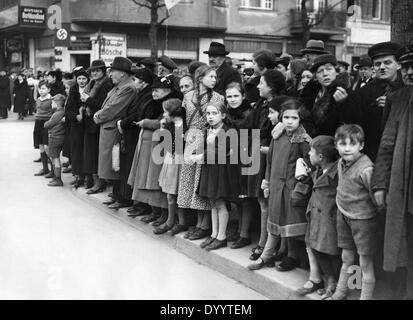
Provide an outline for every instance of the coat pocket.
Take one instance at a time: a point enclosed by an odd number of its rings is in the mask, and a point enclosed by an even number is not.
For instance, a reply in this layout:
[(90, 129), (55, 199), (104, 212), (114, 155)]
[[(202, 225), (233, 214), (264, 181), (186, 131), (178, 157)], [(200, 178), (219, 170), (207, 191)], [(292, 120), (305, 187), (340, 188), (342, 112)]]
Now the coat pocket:
[(298, 182), (295, 186), (295, 187), (291, 194), (292, 206), (294, 207), (298, 207), (307, 206), (309, 199), (311, 195), (311, 191), (312, 189), (310, 185), (302, 183), (303, 182)]

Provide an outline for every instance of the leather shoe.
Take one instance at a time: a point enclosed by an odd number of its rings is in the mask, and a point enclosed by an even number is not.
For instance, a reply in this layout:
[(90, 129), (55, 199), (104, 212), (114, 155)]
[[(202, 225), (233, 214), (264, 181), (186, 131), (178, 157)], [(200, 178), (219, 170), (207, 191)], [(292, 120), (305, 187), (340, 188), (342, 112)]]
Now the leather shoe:
[(107, 205), (111, 205), (115, 203), (116, 201), (112, 199), (110, 199), (105, 201), (101, 204)]
[(184, 231), (187, 231), (188, 230), (188, 226), (177, 224), (170, 230), (171, 235), (173, 236), (180, 233)]
[(184, 236), (184, 239), (188, 239), (191, 235), (199, 229), (200, 228), (195, 227), (193, 228), (188, 231), (187, 232)]
[[(133, 207), (129, 209), (128, 210), (128, 216), (133, 217), (145, 216), (151, 214), (152, 211), (151, 208), (142, 208), (134, 209)], [(129, 211), (130, 209), (132, 211)]]
[(240, 236), (241, 235), (237, 232), (232, 232), (234, 233), (230, 233), (227, 237), (227, 241), (232, 242), (232, 241), (236, 241)]
[(305, 285), (304, 283), (304, 286), (296, 290), (296, 293), (301, 296), (305, 296), (306, 295), (314, 292), (320, 289), (324, 289), (324, 285), (323, 281), (316, 283), (314, 281), (310, 280), (309, 279)]
[(232, 249), (237, 249), (242, 248), (250, 244), (251, 244), (251, 240), (248, 238), (239, 237), (230, 247)]
[(109, 209), (113, 209), (117, 210), (123, 208), (129, 207), (129, 205), (124, 203), (118, 202), (116, 202), (108, 206)]
[(203, 241), (200, 245), (201, 248), (205, 248), (213, 242), (215, 241), (213, 240), (217, 239), (212, 237), (210, 235), (208, 238)]
[(85, 189), (88, 190), (92, 188), (93, 188), (94, 184), (92, 180), (91, 182), (90, 180), (86, 182)]
[(49, 179), (55, 178), (54, 172), (52, 171), (51, 171), (46, 175), (45, 174), (44, 178)]
[(170, 230), (171, 228), (172, 230), (172, 226), (167, 226), (169, 225), (166, 224), (162, 225), (158, 227), (157, 227), (153, 230), (154, 234), (159, 235), (163, 234)]
[(265, 265), (266, 267), (266, 263), (261, 259), (260, 259), (255, 263), (253, 263), (247, 266), (247, 269), (252, 270), (250, 271), (258, 270), (264, 267)]
[(49, 170), (45, 171), (46, 170), (42, 169), (37, 173), (33, 175), (36, 176), (43, 176), (48, 174), (49, 172)]
[(65, 173), (71, 173), (72, 172), (72, 168), (70, 166), (62, 170), (62, 174), (63, 173), (67, 174)]
[(285, 257), (281, 263), (275, 266), (277, 270), (277, 271), (284, 272), (290, 271), (294, 269), (298, 266), (298, 260), (290, 257)]
[(106, 185), (102, 186), (96, 189), (93, 189), (93, 188), (87, 191), (87, 193), (88, 195), (101, 193), (105, 191), (106, 189)]
[(152, 214), (149, 215), (144, 217), (139, 221), (141, 221), (145, 223), (149, 223), (154, 221), (158, 219), (159, 217), (159, 216), (152, 213)]
[(253, 249), (253, 252), (249, 258), (250, 260), (254, 260), (254, 261), (258, 259), (261, 255), (262, 253), (264, 248), (260, 246), (258, 246)]
[(77, 180), (75, 184), (72, 186), (76, 189), (80, 188), (78, 187), (82, 187), (84, 186), (84, 182), (86, 181), (83, 180)]
[(227, 239), (221, 240), (215, 239), (212, 243), (205, 247), (205, 248), (207, 251), (216, 250), (227, 246)]
[(154, 227), (158, 227), (164, 224), (164, 222), (165, 224), (167, 220), (167, 216), (165, 216), (161, 215), (157, 220), (152, 223), (152, 224)]
[(63, 181), (59, 178), (57, 178), (48, 183), (48, 186), (53, 187), (58, 187), (63, 186)]
[(202, 239), (210, 235), (212, 231), (213, 230), (206, 230), (199, 228), (198, 231), (194, 232), (188, 239), (192, 241), (195, 240)]

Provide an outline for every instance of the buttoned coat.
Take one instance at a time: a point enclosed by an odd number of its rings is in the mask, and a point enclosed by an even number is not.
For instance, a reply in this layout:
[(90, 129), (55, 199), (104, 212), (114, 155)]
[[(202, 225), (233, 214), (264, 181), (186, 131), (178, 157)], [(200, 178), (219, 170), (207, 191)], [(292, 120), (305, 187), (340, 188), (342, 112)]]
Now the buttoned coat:
[(338, 247), (337, 236), (337, 212), (336, 197), (338, 181), (338, 177), (337, 160), (327, 171), (318, 177), (317, 176), (317, 171), (313, 172), (312, 177), (313, 181), (312, 194), (307, 209), (307, 218), (309, 222), (306, 233), (306, 243), (312, 248), (320, 252), (331, 255), (337, 255), (341, 252)]
[(102, 109), (96, 112), (94, 118), (95, 123), (101, 125), (100, 129), (99, 146), (99, 155), (98, 174), (100, 178), (111, 180), (119, 180), (120, 178), (119, 172), (112, 171), (112, 150), (114, 145), (120, 141), (120, 135), (117, 126), (117, 121), (125, 117), (127, 108), (137, 94), (137, 90), (132, 79), (128, 78), (116, 85), (109, 93), (103, 104)]
[(392, 94), (390, 98), (392, 105), (388, 119), (383, 133), (371, 182), (372, 191), (383, 190), (387, 191), (387, 199), (384, 248), (384, 262), (383, 267), (385, 271), (394, 272), (398, 266), (402, 266), (398, 260), (399, 254), (401, 247), (401, 241), (403, 226), (406, 222), (405, 218), (408, 210), (409, 201), (413, 201), (411, 197), (412, 180), (413, 134), (413, 89), (409, 86)]

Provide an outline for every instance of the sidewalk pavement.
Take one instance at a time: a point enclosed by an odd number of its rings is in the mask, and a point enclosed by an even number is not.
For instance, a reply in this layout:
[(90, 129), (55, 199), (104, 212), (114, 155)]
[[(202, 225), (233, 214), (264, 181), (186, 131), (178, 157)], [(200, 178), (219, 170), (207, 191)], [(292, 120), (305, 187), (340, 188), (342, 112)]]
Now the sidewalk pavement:
[[(109, 209), (101, 203), (107, 199), (108, 192), (92, 195), (87, 195), (84, 187), (77, 190), (73, 189), (74, 195), (94, 206), (102, 210), (102, 212), (110, 215), (115, 218), (120, 220), (141, 232), (158, 241), (161, 241), (172, 248), (186, 255), (199, 263), (219, 272), (226, 276), (235, 280), (269, 298), (275, 300), (320, 300), (320, 296), (315, 293), (310, 294), (304, 297), (297, 295), (294, 291), (301, 287), (308, 279), (308, 271), (298, 268), (289, 272), (279, 272), (272, 268), (265, 268), (255, 271), (249, 271), (246, 266), (253, 262), (248, 258), (251, 253), (252, 245), (239, 249), (230, 249), (229, 247), (209, 252), (199, 247), (202, 240), (192, 241), (183, 238), (184, 232), (175, 236), (171, 236), (167, 233), (163, 235), (155, 235), (153, 232), (154, 227), (149, 224), (141, 222), (139, 218), (128, 217), (126, 209), (121, 209), (117, 211)], [(385, 281), (378, 281), (376, 286), (375, 295), (375, 299), (380, 300), (389, 299), (389, 294), (385, 291), (386, 285)], [(360, 290), (350, 290), (348, 300), (357, 300), (360, 294)]]

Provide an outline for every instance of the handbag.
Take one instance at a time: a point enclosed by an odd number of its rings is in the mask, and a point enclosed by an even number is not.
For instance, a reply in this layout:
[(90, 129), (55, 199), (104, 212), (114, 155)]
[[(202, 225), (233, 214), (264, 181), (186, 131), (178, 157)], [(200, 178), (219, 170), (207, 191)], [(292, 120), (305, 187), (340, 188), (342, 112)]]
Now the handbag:
[(119, 172), (120, 168), (120, 143), (117, 143), (113, 145), (112, 150), (112, 170), (116, 172)]

